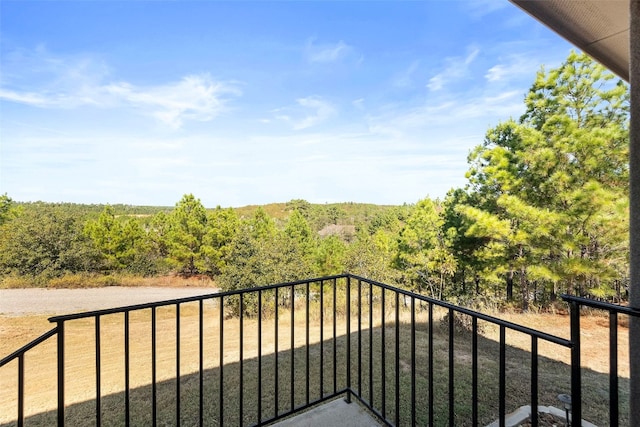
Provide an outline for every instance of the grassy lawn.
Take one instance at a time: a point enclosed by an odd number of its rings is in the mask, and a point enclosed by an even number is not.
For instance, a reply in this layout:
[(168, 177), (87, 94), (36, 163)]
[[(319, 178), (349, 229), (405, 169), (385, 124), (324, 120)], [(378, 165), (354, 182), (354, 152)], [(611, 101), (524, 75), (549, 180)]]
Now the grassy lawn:
[[(325, 396), (333, 391), (333, 317), (330, 294), (326, 299), (323, 330), (324, 342), (320, 343), (320, 312), (318, 302), (312, 302), (309, 314), (309, 363), (307, 367), (306, 309), (302, 300), (296, 308), (292, 327), (290, 311), (281, 308), (278, 317), (278, 354), (276, 362), (275, 347), (276, 320), (272, 315), (262, 321), (260, 338), (258, 320), (245, 318), (243, 325), (243, 423), (252, 424), (258, 422), (258, 344), (261, 337), (262, 386), (261, 401), (262, 420), (291, 410), (291, 384), (294, 388), (294, 407), (305, 405), (308, 387), (311, 402), (321, 396), (320, 385), (321, 379)], [(399, 409), (396, 415), (395, 364), (395, 312), (388, 293), (383, 329), (380, 305), (373, 308), (373, 324), (369, 325), (369, 314), (363, 304), (360, 341), (357, 333), (359, 325), (356, 317), (351, 318), (351, 386), (382, 412), (383, 370), (385, 374), (385, 415), (392, 421), (398, 417), (401, 425), (407, 425), (411, 418), (411, 340), (410, 313), (402, 306), (400, 312)], [(69, 425), (86, 425), (95, 423), (95, 394), (94, 323), (92, 319), (69, 321), (66, 326), (66, 419)], [(584, 316), (583, 321), (583, 417), (599, 425), (608, 425), (608, 326), (604, 317)], [(124, 331), (123, 314), (105, 316), (101, 321), (101, 411), (103, 425), (122, 425), (124, 421)], [(29, 416), (27, 425), (46, 426), (55, 422), (56, 390), (55, 337), (29, 352), (25, 358), (25, 413)], [(149, 425), (151, 421), (151, 342), (150, 309), (130, 314), (130, 396), (132, 425)], [(199, 408), (199, 312), (197, 303), (187, 303), (180, 308), (180, 425), (197, 425)], [(176, 425), (176, 330), (175, 307), (157, 309), (157, 420), (159, 425)], [(220, 319), (218, 303), (206, 302), (203, 309), (204, 407), (205, 425), (220, 425)], [(498, 416), (498, 328), (481, 322), (482, 334), (478, 338), (480, 423), (487, 424)], [(226, 425), (239, 425), (240, 363), (240, 324), (237, 318), (224, 319), (223, 366), (223, 420)], [(507, 411), (530, 403), (530, 338), (523, 334), (507, 331)], [(569, 350), (541, 342), (539, 363), (540, 381), (539, 405), (560, 406), (556, 395), (570, 392)], [(448, 423), (449, 333), (444, 311), (435, 310), (433, 330), (435, 425), (444, 425)], [(455, 425), (471, 425), (471, 333), (457, 329), (454, 341)], [(423, 426), (428, 419), (428, 311), (417, 309), (415, 341), (416, 420)], [(51, 327), (45, 317), (0, 317), (0, 354), (6, 355)], [(0, 370), (0, 426), (15, 425), (17, 363), (13, 362)], [(502, 314), (508, 320), (564, 337), (569, 336), (567, 315), (533, 314)], [(346, 388), (346, 317), (338, 313), (336, 325), (336, 389)], [(628, 370), (627, 329), (620, 326), (621, 424), (627, 423), (628, 393)], [(293, 329), (293, 382), (291, 374), (291, 333)], [(352, 315), (357, 313), (356, 298), (352, 297)], [(323, 358), (323, 376), (320, 371), (320, 354)]]

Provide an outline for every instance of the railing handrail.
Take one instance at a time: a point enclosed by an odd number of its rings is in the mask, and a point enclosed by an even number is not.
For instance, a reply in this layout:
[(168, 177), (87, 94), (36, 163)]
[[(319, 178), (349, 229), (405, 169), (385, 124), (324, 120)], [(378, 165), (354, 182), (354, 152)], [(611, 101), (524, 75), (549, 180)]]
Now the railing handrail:
[(55, 327), (50, 330), (39, 337), (33, 340), (0, 360), (0, 368), (26, 352), (53, 336), (57, 334), (59, 328)]
[(380, 282), (351, 274), (345, 274), (335, 275), (250, 288), (212, 293), (201, 295), (126, 306), (82, 312), (64, 315), (54, 316), (48, 319), (52, 323), (126, 312), (205, 300), (279, 288), (301, 285), (308, 283), (344, 278), (349, 278), (369, 283), (394, 292), (445, 308), (469, 315), (500, 326), (536, 337), (568, 348), (572, 346), (571, 341), (563, 338), (546, 333), (473, 310), (439, 300)]
[(445, 308), (460, 312), (482, 320), (520, 332), (569, 348), (572, 346), (571, 341), (551, 334), (546, 333), (508, 321), (473, 310), (429, 297), (406, 290), (388, 285), (374, 280), (368, 279), (359, 276), (348, 274), (351, 278), (373, 284), (380, 287), (426, 302)]
[(594, 308), (605, 310), (611, 312), (626, 314), (631, 316), (640, 317), (640, 309), (635, 308), (612, 303), (608, 302), (600, 301), (589, 298), (582, 297), (570, 295), (562, 294), (561, 297), (564, 300), (568, 302), (576, 302), (582, 306), (588, 306)]
[[(453, 419), (454, 392), (453, 377), (454, 328), (453, 317), (454, 312), (469, 316), (473, 321), (474, 350), (477, 345), (478, 319), (500, 327), (500, 420), (504, 423), (505, 411), (505, 333), (506, 329), (529, 335), (532, 340), (531, 406), (537, 405), (538, 400), (538, 339), (571, 349), (571, 394), (576, 398), (571, 411), (573, 419), (582, 419), (580, 342), (580, 307), (585, 306), (610, 312), (610, 408), (610, 425), (617, 425), (618, 420), (617, 325), (617, 314), (640, 317), (640, 309), (571, 295), (560, 295), (570, 307), (571, 320), (570, 324), (571, 336), (567, 339), (524, 326), (448, 302), (356, 275), (342, 274), (227, 291), (210, 293), (194, 296), (49, 317), (49, 321), (56, 324), (54, 328), (0, 360), (0, 367), (18, 359), (18, 419), (23, 421), (24, 405), (24, 367), (25, 353), (52, 337), (58, 336), (58, 424), (64, 426), (64, 327), (66, 321), (87, 318), (96, 318), (96, 354), (100, 355), (99, 330), (100, 317), (113, 314), (125, 314), (125, 331), (126, 377), (128, 382), (129, 374), (128, 325), (130, 312), (152, 308), (152, 330), (155, 330), (155, 307), (176, 306), (177, 360), (179, 360), (180, 305), (199, 301), (200, 319), (200, 358), (202, 359), (202, 313), (204, 300), (218, 300), (222, 309), (225, 297), (240, 296), (240, 310), (242, 310), (242, 294), (258, 293), (258, 312), (261, 312), (263, 291), (276, 290), (274, 297), (278, 298), (278, 289), (289, 288), (291, 295), (291, 324), (293, 329), (293, 300), (300, 294), (306, 299), (306, 382), (306, 403), (302, 406), (294, 405), (292, 393), (290, 412), (278, 413), (277, 402), (274, 418), (264, 419), (258, 405), (258, 425), (274, 421), (343, 393), (358, 399), (387, 425), (392, 425), (386, 418), (384, 404), (381, 411), (373, 402), (373, 386), (369, 378), (369, 400), (363, 395), (361, 382), (362, 284), (367, 284), (369, 289), (368, 304), (374, 304), (374, 287), (381, 291), (382, 315), (382, 326), (384, 332), (384, 310), (386, 291), (395, 294), (396, 350), (398, 354), (400, 314), (399, 296), (410, 299), (411, 317), (412, 375), (415, 375), (415, 355), (416, 301), (427, 303), (429, 312), (429, 332), (431, 340), (433, 319), (433, 307), (439, 307), (449, 311), (449, 412), (450, 426)], [(309, 401), (309, 299), (315, 292), (309, 290), (312, 284), (324, 285), (327, 281), (333, 281), (333, 302), (335, 311), (337, 279), (346, 279), (346, 335), (347, 345), (346, 388), (337, 388), (335, 379), (336, 359), (336, 314), (333, 315), (334, 377), (334, 393), (323, 393), (322, 381), (320, 400)], [(352, 280), (357, 282), (358, 350), (358, 383), (357, 388), (351, 384), (351, 319), (354, 314), (351, 310)], [(100, 363), (98, 355), (96, 372), (98, 421), (100, 416)], [(415, 377), (411, 377), (412, 415), (415, 420)], [(399, 423), (399, 398), (398, 373), (396, 373), (396, 424)], [(292, 328), (291, 335), (291, 376), (293, 379), (294, 349)], [(180, 414), (180, 380), (177, 384), (177, 414)], [(126, 390), (126, 418), (128, 423), (129, 386), (127, 381)], [(200, 393), (202, 418), (202, 360), (200, 360)], [(373, 356), (369, 348), (369, 376), (373, 371)], [(258, 336), (262, 337), (262, 317), (258, 314)], [(368, 325), (373, 326), (373, 313), (370, 305)], [(220, 355), (224, 354), (222, 332), (220, 336)], [(477, 400), (477, 378), (474, 372), (475, 390), (473, 396)], [(262, 373), (261, 356), (259, 352), (259, 379)], [(474, 401), (474, 420), (477, 420), (477, 402)], [(373, 342), (372, 329), (369, 329), (369, 343)], [(322, 314), (323, 299), (320, 291), (320, 309)], [(220, 314), (220, 328), (223, 324), (223, 310)], [(477, 371), (477, 360), (473, 359), (473, 369)], [(220, 389), (224, 384), (221, 370), (220, 376)], [(304, 285), (306, 289), (301, 293), (297, 287)], [(430, 342), (428, 350), (432, 351), (434, 343)], [(176, 376), (180, 378), (179, 361)], [(398, 357), (396, 353), (396, 372), (398, 369)], [(262, 392), (261, 379), (257, 388)], [(434, 410), (430, 405), (430, 420)], [(431, 400), (433, 392), (430, 388), (429, 395)], [(431, 366), (429, 378), (433, 378)], [(382, 349), (384, 355), (384, 333)], [(431, 364), (434, 357), (429, 354)], [(220, 408), (224, 407), (220, 397)], [(276, 307), (276, 322), (278, 318), (278, 312)], [(239, 321), (242, 325), (242, 312)], [(221, 357), (220, 364), (222, 369), (223, 361)]]

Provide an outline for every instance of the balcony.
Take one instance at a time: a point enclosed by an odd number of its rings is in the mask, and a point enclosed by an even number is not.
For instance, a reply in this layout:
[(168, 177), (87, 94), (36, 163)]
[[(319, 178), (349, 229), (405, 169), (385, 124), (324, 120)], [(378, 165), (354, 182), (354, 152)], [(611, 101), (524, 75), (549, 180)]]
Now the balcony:
[[(640, 311), (566, 295), (571, 313), (571, 338), (562, 338), (367, 279), (348, 274), (229, 292), (52, 317), (53, 329), (0, 361), (2, 425), (145, 425), (265, 425), (283, 421), (287, 426), (300, 421), (296, 416), (315, 407), (315, 416), (335, 416), (336, 405), (383, 425), (489, 425), (506, 425), (508, 414), (522, 406), (559, 406), (558, 393), (571, 394), (571, 419), (602, 417), (601, 424), (616, 425), (628, 423), (628, 379), (618, 376), (618, 317), (640, 315)], [(580, 312), (587, 307), (609, 313), (609, 375), (599, 374), (581, 366)], [(585, 392), (600, 383), (606, 375), (609, 390), (598, 389), (598, 398)], [(529, 421), (534, 427), (541, 421), (534, 410)], [(516, 335), (525, 348), (512, 345), (510, 339)], [(550, 356), (565, 353), (567, 364)]]

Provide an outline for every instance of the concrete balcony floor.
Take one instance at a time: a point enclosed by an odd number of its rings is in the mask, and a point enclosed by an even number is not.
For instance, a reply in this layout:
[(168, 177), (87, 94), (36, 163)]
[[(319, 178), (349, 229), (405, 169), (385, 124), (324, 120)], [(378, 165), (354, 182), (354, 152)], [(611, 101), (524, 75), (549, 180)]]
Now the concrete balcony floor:
[(272, 425), (275, 427), (328, 427), (334, 426), (349, 427), (365, 427), (380, 426), (381, 424), (354, 400), (349, 404), (342, 398), (337, 399), (326, 403), (290, 418), (284, 420)]

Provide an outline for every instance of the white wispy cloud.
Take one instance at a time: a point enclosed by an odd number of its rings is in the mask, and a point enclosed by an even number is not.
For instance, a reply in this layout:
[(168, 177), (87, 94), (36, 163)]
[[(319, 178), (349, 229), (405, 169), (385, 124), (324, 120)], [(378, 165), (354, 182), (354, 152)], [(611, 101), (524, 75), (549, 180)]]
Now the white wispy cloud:
[(229, 95), (241, 95), (239, 89), (227, 83), (215, 81), (207, 74), (186, 76), (177, 82), (153, 87), (139, 87), (126, 83), (116, 83), (103, 87), (104, 91), (121, 101), (137, 108), (173, 128), (180, 128), (185, 120), (204, 121), (209, 121), (213, 119), (225, 110)]
[(480, 49), (476, 47), (471, 47), (469, 53), (463, 57), (449, 57), (445, 59), (445, 66), (443, 70), (430, 78), (426, 86), (430, 91), (437, 91), (443, 89), (444, 86), (449, 83), (467, 75), (470, 66), (477, 57), (480, 52)]
[(331, 44), (316, 44), (312, 38), (306, 43), (305, 52), (309, 62), (320, 63), (331, 63), (342, 59), (349, 55), (353, 50), (353, 48), (341, 40), (339, 42)]
[(530, 77), (534, 75), (535, 71), (539, 66), (539, 61), (535, 58), (519, 54), (515, 54), (504, 58), (500, 58), (500, 62), (488, 69), (484, 76), (487, 81), (492, 83), (512, 80), (524, 77)]
[(352, 104), (353, 106), (358, 109), (363, 109), (364, 107), (365, 99), (363, 98), (359, 98), (354, 100), (353, 99)]
[(490, 126), (497, 125), (499, 121), (518, 116), (523, 113), (522, 92), (518, 90), (507, 90), (500, 92), (491, 92), (485, 91), (462, 99), (454, 96), (450, 98), (429, 100), (425, 103), (408, 106), (369, 116), (368, 121), (368, 129), (372, 134), (386, 136), (392, 138), (406, 138), (417, 133), (432, 134), (446, 129), (449, 134), (453, 128), (458, 132), (480, 135), (478, 142), (482, 141), (481, 137)]
[(317, 125), (325, 121), (336, 113), (336, 108), (329, 102), (317, 96), (308, 96), (310, 97), (298, 98), (296, 101), (297, 106), (281, 108), (274, 111), (276, 118), (284, 121), (290, 123), (294, 130), (303, 130)]
[(314, 126), (319, 123), (324, 121), (335, 113), (335, 108), (328, 102), (316, 97), (299, 98), (297, 101), (299, 105), (312, 111), (304, 117), (304, 118), (294, 125), (294, 129), (299, 130)]
[(419, 66), (419, 61), (414, 61), (408, 68), (400, 72), (394, 76), (392, 83), (394, 86), (402, 88), (413, 86), (414, 82), (414, 76)]
[(110, 69), (102, 59), (94, 55), (88, 54), (67, 55), (63, 56), (51, 54), (44, 46), (39, 46), (34, 49), (17, 49), (4, 55), (2, 62), (3, 74), (0, 83), (0, 98), (9, 101), (31, 105), (42, 108), (73, 108), (83, 105), (100, 105), (106, 103), (106, 99), (101, 99), (95, 91), (109, 75)]
[(0, 88), (0, 99), (12, 102), (21, 103), (44, 108), (45, 107), (49, 107), (60, 103), (53, 100), (48, 97), (38, 93), (30, 92), (18, 92), (11, 90)]
[[(176, 81), (154, 86), (140, 86), (124, 81), (109, 81), (109, 74), (105, 65), (100, 63), (94, 66), (92, 58), (59, 58), (40, 50), (26, 59), (5, 65), (10, 68), (18, 65), (31, 67), (24, 69), (23, 78), (31, 78), (29, 91), (22, 89), (20, 76), (4, 79), (0, 88), (0, 100), (24, 104), (39, 108), (68, 109), (89, 106), (104, 108), (129, 107), (144, 115), (150, 116), (172, 128), (179, 128), (187, 121), (210, 121), (222, 113), (231, 97), (241, 95), (241, 92), (234, 83), (214, 80), (209, 74), (187, 75)], [(38, 74), (38, 79), (34, 79), (34, 74)]]
[(485, 16), (497, 11), (505, 8), (512, 7), (509, 3), (502, 0), (475, 0), (473, 1), (465, 2), (461, 2), (461, 4), (471, 17), (477, 20), (484, 18)]

